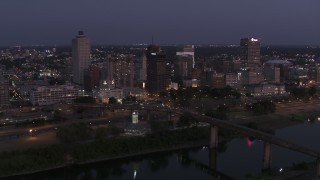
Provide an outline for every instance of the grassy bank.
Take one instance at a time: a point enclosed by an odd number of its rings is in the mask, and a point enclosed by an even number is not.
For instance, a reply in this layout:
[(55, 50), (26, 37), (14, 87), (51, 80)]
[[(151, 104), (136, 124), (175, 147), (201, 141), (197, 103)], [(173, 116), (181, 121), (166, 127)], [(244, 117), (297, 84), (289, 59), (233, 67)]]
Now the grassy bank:
[[(79, 164), (95, 162), (108, 159), (121, 158), (138, 155), (190, 147), (196, 147), (200, 145), (207, 144), (209, 141), (209, 128), (191, 128), (189, 129), (183, 129), (175, 131), (167, 131), (154, 134), (148, 134), (143, 137), (117, 137), (94, 141), (73, 143), (63, 143), (49, 146), (45, 148), (33, 148), (28, 150), (4, 152), (0, 153), (0, 176), (6, 176), (33, 173), (39, 171), (66, 166), (73, 164)], [(223, 135), (229, 135), (225, 131)]]

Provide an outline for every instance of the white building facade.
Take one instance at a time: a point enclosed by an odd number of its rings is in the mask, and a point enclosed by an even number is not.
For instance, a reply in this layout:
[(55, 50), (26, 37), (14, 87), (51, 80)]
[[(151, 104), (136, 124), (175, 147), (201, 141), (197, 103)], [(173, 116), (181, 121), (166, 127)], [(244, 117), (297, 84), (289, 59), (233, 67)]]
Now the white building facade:
[(79, 89), (74, 86), (64, 85), (56, 85), (54, 86), (41, 86), (32, 88), (30, 92), (30, 100), (33, 105), (43, 106), (44, 105), (50, 105), (61, 102), (65, 102), (69, 103), (73, 102), (73, 100), (80, 96), (81, 92)]
[(74, 83), (83, 85), (84, 83), (84, 71), (89, 68), (91, 62), (90, 59), (90, 53), (91, 47), (89, 39), (86, 37), (82, 31), (79, 31), (78, 37), (77, 35), (76, 38), (72, 40), (72, 48), (73, 76), (73, 81)]

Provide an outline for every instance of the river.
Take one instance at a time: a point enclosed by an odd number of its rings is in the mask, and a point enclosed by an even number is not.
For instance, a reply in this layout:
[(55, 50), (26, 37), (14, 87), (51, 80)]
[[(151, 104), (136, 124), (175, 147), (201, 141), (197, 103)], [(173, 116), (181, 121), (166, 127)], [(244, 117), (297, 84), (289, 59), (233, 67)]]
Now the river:
[[(263, 142), (246, 137), (241, 138), (237, 138), (223, 144), (219, 144), (216, 160), (216, 171), (210, 170), (209, 153), (210, 149), (206, 147), (201, 147), (189, 149), (184, 149), (170, 152), (134, 157), (121, 160), (115, 160), (74, 167), (60, 169), (27, 176), (19, 179), (94, 179), (121, 180), (127, 180), (131, 179), (140, 180), (186, 179), (199, 179), (203, 180), (222, 179), (244, 179), (248, 174), (255, 175), (261, 173), (263, 152)], [(291, 127), (277, 130), (274, 135), (314, 149), (320, 149), (320, 143), (317, 143), (320, 138), (320, 122), (316, 121), (312, 123), (305, 123)], [(284, 170), (293, 163), (310, 162), (314, 161), (314, 158), (273, 145), (272, 148), (272, 168), (278, 169), (283, 168)]]

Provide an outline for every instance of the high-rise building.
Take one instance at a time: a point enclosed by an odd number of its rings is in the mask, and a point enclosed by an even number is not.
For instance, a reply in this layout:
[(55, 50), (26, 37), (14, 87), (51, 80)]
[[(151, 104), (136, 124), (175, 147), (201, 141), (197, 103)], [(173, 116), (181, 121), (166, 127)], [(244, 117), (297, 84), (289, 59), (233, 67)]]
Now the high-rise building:
[(182, 51), (176, 52), (176, 55), (179, 56), (191, 56), (191, 61), (192, 61), (191, 65), (192, 63), (192, 68), (196, 67), (195, 66), (194, 50), (194, 45), (185, 45), (182, 49)]
[(156, 45), (149, 45), (147, 49), (147, 55), (146, 53), (147, 59), (147, 90), (151, 93), (157, 93), (163, 91), (164, 91), (169, 87), (170, 79), (170, 67), (167, 61), (165, 52), (161, 51), (160, 47)]
[(242, 83), (243, 85), (248, 84), (258, 84), (263, 81), (263, 78), (261, 65), (260, 58), (261, 60), (260, 53), (260, 42), (258, 39), (252, 38), (244, 38), (240, 40), (241, 54), (242, 73), (243, 73), (242, 79)]
[(260, 42), (258, 39), (252, 38), (244, 38), (240, 40), (241, 54), (242, 68), (247, 69), (255, 69), (261, 66), (260, 58)]
[(278, 68), (279, 70), (279, 77), (281, 82), (282, 82), (289, 79), (289, 71), (292, 66), (293, 68), (293, 64), (289, 61), (285, 60), (269, 60), (264, 63), (264, 74), (266, 75), (270, 70), (267, 69), (271, 69)]
[(192, 77), (192, 73), (193, 67), (192, 62), (193, 60), (191, 55), (178, 55), (176, 60), (174, 62), (174, 73), (175, 77), (178, 77), (182, 79), (183, 80), (187, 79), (191, 79)]
[(87, 91), (91, 91), (95, 88), (99, 87), (101, 82), (101, 73), (102, 67), (99, 66), (99, 64), (94, 64), (90, 65), (89, 69), (85, 70), (85, 72), (84, 77), (85, 75), (84, 82), (84, 89)]
[(9, 84), (8, 79), (4, 78), (0, 73), (0, 108), (3, 107), (8, 107), (10, 105), (9, 98), (10, 98), (9, 91)]
[(90, 53), (91, 47), (89, 39), (84, 35), (83, 31), (79, 31), (78, 36), (76, 36), (76, 38), (72, 40), (72, 52), (73, 72), (73, 82), (77, 84), (83, 85), (84, 83), (84, 71), (89, 68), (91, 62), (90, 59)]
[(214, 73), (216, 74), (212, 74), (211, 77), (210, 87), (215, 88), (221, 88), (225, 87), (225, 81), (224, 74), (220, 73)]
[(141, 66), (140, 80), (145, 81), (147, 80), (147, 59), (146, 55), (143, 55), (141, 61), (142, 59)]
[(123, 54), (114, 56), (109, 55), (108, 58), (108, 63), (107, 78), (109, 82), (109, 83), (114, 84), (115, 89), (116, 88), (120, 88), (133, 87), (134, 72), (133, 55), (126, 55)]
[(240, 77), (239, 77), (238, 73), (226, 73), (225, 76), (225, 82), (226, 86), (229, 86), (233, 88), (237, 88), (235, 89), (239, 88), (240, 81)]

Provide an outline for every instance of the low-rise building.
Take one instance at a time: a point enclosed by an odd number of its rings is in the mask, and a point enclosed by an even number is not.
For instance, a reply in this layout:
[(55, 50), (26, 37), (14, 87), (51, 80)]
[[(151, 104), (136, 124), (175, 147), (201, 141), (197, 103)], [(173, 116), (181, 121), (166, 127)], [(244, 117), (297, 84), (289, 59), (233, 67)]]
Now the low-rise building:
[(183, 80), (183, 86), (186, 87), (199, 87), (200, 85), (200, 81), (196, 79), (193, 79), (189, 80)]
[(65, 102), (69, 103), (73, 102), (73, 100), (80, 96), (81, 93), (77, 87), (69, 85), (56, 85), (54, 86), (40, 86), (32, 88), (30, 92), (30, 100), (33, 105), (37, 105), (39, 106), (46, 105), (50, 105), (61, 102)]
[(285, 95), (286, 93), (285, 89), (285, 85), (283, 84), (269, 84), (263, 83), (261, 84), (251, 85), (245, 86), (245, 89), (247, 93), (249, 93), (254, 96), (259, 96), (276, 95)]

